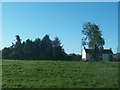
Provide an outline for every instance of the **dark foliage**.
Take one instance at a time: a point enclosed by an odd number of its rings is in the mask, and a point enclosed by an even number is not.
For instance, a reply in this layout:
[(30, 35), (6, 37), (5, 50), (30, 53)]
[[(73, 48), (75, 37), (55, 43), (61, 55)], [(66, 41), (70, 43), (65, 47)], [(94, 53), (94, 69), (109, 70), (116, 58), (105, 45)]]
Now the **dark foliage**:
[(2, 58), (5, 59), (10, 59), (25, 60), (71, 60), (75, 59), (75, 60), (77, 59), (78, 60), (82, 59), (78, 56), (80, 55), (67, 55), (64, 50), (58, 37), (57, 37), (53, 40), (52, 41), (49, 37), (49, 35), (45, 35), (42, 39), (38, 38), (33, 41), (29, 39), (28, 39), (25, 41), (21, 42), (21, 39), (19, 35), (16, 35), (16, 42), (11, 44), (13, 45), (9, 47), (5, 47), (2, 51)]

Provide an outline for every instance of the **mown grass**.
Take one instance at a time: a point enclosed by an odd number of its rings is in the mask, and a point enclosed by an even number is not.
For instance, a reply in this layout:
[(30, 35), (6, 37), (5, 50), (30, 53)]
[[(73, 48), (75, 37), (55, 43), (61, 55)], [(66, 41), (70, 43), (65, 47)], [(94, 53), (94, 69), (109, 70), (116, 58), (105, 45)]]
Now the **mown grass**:
[(37, 61), (31, 60), (30, 61), (24, 60), (3, 60), (2, 65), (2, 87), (5, 88), (117, 88), (118, 86), (118, 65), (117, 63), (113, 63), (105, 62), (106, 63), (96, 62), (91, 63), (89, 62), (69, 61), (45, 61), (35, 60)]

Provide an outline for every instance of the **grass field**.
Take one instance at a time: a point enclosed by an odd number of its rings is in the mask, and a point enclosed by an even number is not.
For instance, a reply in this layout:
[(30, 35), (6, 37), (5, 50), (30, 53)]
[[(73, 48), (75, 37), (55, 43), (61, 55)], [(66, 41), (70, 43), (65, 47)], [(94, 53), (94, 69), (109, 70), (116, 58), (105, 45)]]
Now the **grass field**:
[(35, 60), (37, 61), (29, 60), (31, 61), (23, 60), (3, 60), (2, 65), (3, 65), (2, 70), (2, 87), (5, 88), (117, 88), (118, 86), (118, 64), (116, 63), (104, 62), (106, 63), (96, 62), (91, 63), (89, 62), (69, 61), (43, 61)]

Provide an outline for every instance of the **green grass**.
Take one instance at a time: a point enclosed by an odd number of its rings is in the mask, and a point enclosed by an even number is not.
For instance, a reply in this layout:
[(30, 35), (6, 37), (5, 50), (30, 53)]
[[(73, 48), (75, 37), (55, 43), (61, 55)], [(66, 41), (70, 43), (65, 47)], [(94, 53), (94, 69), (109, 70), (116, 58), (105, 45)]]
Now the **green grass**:
[(105, 62), (106, 63), (96, 62), (91, 63), (89, 62), (69, 61), (43, 61), (37, 60), (39, 61), (29, 60), (31, 61), (24, 60), (26, 61), (20, 60), (3, 60), (2, 65), (3, 65), (2, 70), (2, 87), (5, 88), (117, 88), (118, 86), (118, 65), (117, 63), (113, 63)]

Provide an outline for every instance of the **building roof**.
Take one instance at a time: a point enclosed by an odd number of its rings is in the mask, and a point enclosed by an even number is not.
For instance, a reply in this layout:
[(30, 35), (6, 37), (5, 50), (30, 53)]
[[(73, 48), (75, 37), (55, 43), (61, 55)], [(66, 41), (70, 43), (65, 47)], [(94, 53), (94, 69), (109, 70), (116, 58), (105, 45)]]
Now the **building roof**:
[[(111, 49), (104, 49), (103, 52), (103, 54), (113, 54), (113, 53)], [(85, 52), (88, 53), (90, 52), (90, 49), (85, 49)]]

